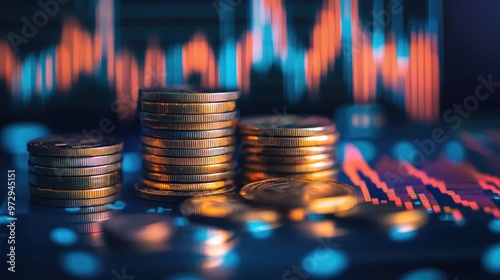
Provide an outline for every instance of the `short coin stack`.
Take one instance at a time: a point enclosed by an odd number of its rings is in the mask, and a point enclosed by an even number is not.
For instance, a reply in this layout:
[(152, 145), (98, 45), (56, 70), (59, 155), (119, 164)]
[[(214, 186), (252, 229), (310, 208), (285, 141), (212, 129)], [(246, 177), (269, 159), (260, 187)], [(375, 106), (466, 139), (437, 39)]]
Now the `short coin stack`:
[(90, 138), (80, 134), (72, 134), (68, 135), (59, 135), (33, 140), (26, 145), (30, 154), (29, 163), (29, 176), (30, 190), (32, 201), (45, 206), (58, 207), (87, 207), (108, 204), (118, 200), (121, 187), (121, 167), (123, 140), (112, 137)]
[(236, 101), (239, 96), (239, 91), (205, 90), (172, 88), (174, 89), (144, 89), (140, 91), (140, 108), (139, 117), (142, 125), (141, 132), (144, 172), (144, 177), (136, 186), (135, 190), (137, 195), (144, 199), (167, 202), (178, 202), (188, 197), (224, 193), (233, 188), (232, 172), (234, 167), (233, 160), (235, 127), (238, 114), (236, 110)]
[(281, 116), (262, 116), (243, 118), (238, 125), (242, 135), (244, 164), (243, 181), (248, 183), (266, 179), (285, 177), (318, 180), (335, 178), (337, 174), (336, 145), (339, 136), (333, 122), (327, 118), (314, 116), (283, 115)]

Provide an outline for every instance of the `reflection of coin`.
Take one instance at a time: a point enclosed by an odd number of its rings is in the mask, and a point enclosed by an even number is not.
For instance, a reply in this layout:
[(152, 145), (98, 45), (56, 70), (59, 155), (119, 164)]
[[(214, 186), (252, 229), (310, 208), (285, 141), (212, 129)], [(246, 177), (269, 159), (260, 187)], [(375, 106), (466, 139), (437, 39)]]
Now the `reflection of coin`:
[(236, 163), (231, 162), (207, 165), (189, 166), (162, 165), (144, 161), (143, 164), (145, 169), (153, 171), (153, 172), (169, 174), (204, 174), (220, 172), (234, 170)]
[(211, 130), (232, 127), (236, 124), (236, 120), (232, 120), (216, 122), (191, 123), (173, 123), (150, 121), (146, 120), (142, 120), (141, 123), (144, 127), (147, 127), (152, 129), (163, 130), (199, 131)]
[(189, 131), (167, 130), (160, 130), (150, 129), (143, 126), (141, 130), (144, 135), (153, 137), (162, 138), (185, 139), (199, 139), (216, 138), (223, 137), (235, 134), (235, 128), (229, 128), (209, 130), (197, 131)]
[(357, 204), (357, 200), (355, 190), (351, 187), (345, 184), (334, 181), (315, 181), (299, 179), (283, 178), (266, 180), (248, 184), (241, 189), (240, 193), (242, 197), (250, 201), (262, 204), (279, 206), (289, 208), (305, 208), (308, 212), (324, 214), (329, 213), (334, 213), (350, 209)]
[(29, 173), (29, 180), (30, 184), (40, 187), (56, 189), (78, 189), (99, 188), (113, 185), (121, 182), (121, 172), (114, 172), (112, 173), (89, 176), (74, 177), (52, 176), (46, 176)]
[(270, 116), (262, 116), (245, 118), (241, 119), (239, 125), (241, 133), (246, 134), (271, 137), (287, 137), (310, 136), (327, 134), (335, 131), (335, 127), (332, 121), (324, 117), (310, 116), (284, 115), (282, 116), (268, 115)]
[(115, 163), (106, 165), (90, 167), (73, 167), (69, 168), (55, 167), (48, 167), (33, 165), (29, 164), (29, 171), (36, 174), (51, 176), (88, 176), (109, 173), (121, 170), (121, 162)]
[(255, 154), (275, 156), (299, 156), (321, 154), (327, 153), (331, 154), (335, 154), (333, 151), (336, 149), (331, 145), (324, 146), (299, 147), (290, 148), (272, 147), (245, 146), (243, 154), (246, 155), (250, 155)]
[(234, 100), (238, 99), (239, 95), (239, 91), (232, 90), (228, 91), (217, 89), (200, 89), (188, 87), (184, 88), (154, 89), (144, 89), (140, 90), (140, 97), (142, 100), (146, 100), (162, 102), (184, 102), (195, 103), (218, 102)]
[(146, 178), (141, 181), (141, 185), (146, 186), (144, 187), (151, 188), (160, 190), (171, 191), (210, 191), (219, 189), (233, 184), (233, 180), (223, 180), (208, 182), (188, 183), (162, 182), (151, 180)]
[(274, 223), (278, 222), (280, 217), (276, 210), (260, 207), (252, 207), (248, 205), (238, 196), (230, 194), (223, 194), (219, 195), (205, 196), (191, 198), (183, 202), (179, 207), (182, 214), (191, 218), (198, 218), (223, 219), (232, 222), (244, 223), (257, 220), (263, 222)]
[(82, 134), (70, 134), (68, 135), (59, 135), (33, 140), (28, 143), (28, 150), (30, 154), (40, 156), (65, 157), (74, 157), (97, 156), (119, 153), (123, 147), (123, 142), (121, 139), (110, 137), (102, 137), (102, 139), (87, 137)]
[(107, 204), (112, 203), (119, 199), (120, 194), (115, 194), (110, 196), (98, 198), (86, 199), (76, 199), (72, 200), (66, 199), (55, 199), (43, 198), (35, 196), (31, 196), (32, 201), (39, 204), (47, 206), (56, 207), (87, 207)]
[(145, 177), (154, 180), (164, 182), (192, 183), (210, 182), (228, 179), (232, 178), (232, 171), (228, 171), (216, 173), (204, 174), (165, 174), (145, 171), (143, 173)]
[(293, 156), (275, 156), (253, 155), (249, 155), (244, 159), (248, 162), (252, 162), (268, 164), (305, 164), (323, 161), (327, 161), (332, 160), (333, 156), (329, 154), (317, 154), (315, 155)]
[(141, 183), (135, 184), (135, 192), (137, 196), (144, 199), (156, 201), (177, 203), (194, 196), (202, 196), (227, 193), (234, 191), (234, 186), (230, 185), (226, 187), (208, 191), (171, 191), (155, 189), (147, 187)]
[(178, 123), (199, 123), (218, 122), (231, 120), (235, 119), (238, 115), (238, 111), (229, 111), (231, 112), (208, 114), (189, 115), (183, 114), (161, 114), (146, 112), (139, 112), (139, 119), (157, 122)]
[(232, 154), (228, 154), (215, 156), (205, 157), (197, 157), (199, 158), (193, 157), (189, 158), (171, 157), (159, 157), (159, 156), (143, 154), (143, 160), (158, 164), (173, 165), (184, 165), (188, 166), (195, 165), (205, 165), (223, 163), (232, 160)]
[(172, 226), (164, 216), (157, 214), (128, 214), (124, 215), (118, 215), (102, 223), (102, 229), (112, 241), (122, 242), (126, 244), (156, 245), (164, 242), (168, 239), (172, 231)]
[(114, 163), (122, 161), (122, 156), (121, 152), (116, 154), (106, 155), (102, 156), (80, 157), (48, 157), (36, 156), (30, 155), (29, 159), (29, 163), (34, 165), (50, 167), (88, 167), (105, 165)]
[(305, 164), (287, 165), (281, 165), (275, 164), (273, 165), (257, 163), (244, 163), (244, 167), (252, 170), (265, 171), (271, 172), (292, 173), (299, 173), (316, 172), (326, 170), (335, 167), (335, 162), (330, 160), (330, 161), (317, 162)]
[(206, 139), (193, 139), (189, 140), (183, 139), (166, 139), (150, 137), (141, 134), (141, 142), (146, 145), (159, 148), (174, 149), (195, 149), (210, 148), (226, 146), (232, 145), (235, 141), (234, 136)]
[(121, 189), (121, 185), (117, 184), (112, 186), (100, 188), (87, 189), (81, 190), (62, 190), (45, 188), (41, 188), (34, 186), (30, 186), (30, 193), (34, 196), (55, 199), (89, 199), (109, 196), (118, 193)]
[(145, 101), (140, 101), (141, 110), (148, 112), (167, 114), (205, 114), (222, 113), (232, 111), (236, 108), (236, 103), (233, 101), (222, 102), (212, 103), (165, 103)]
[(302, 137), (265, 137), (250, 135), (244, 135), (242, 140), (244, 144), (256, 146), (283, 147), (307, 147), (312, 146), (331, 145), (338, 141), (338, 135), (332, 134), (327, 134), (325, 135), (312, 136)]
[(323, 171), (316, 172), (302, 173), (279, 173), (256, 171), (252, 171), (246, 170), (242, 173), (244, 178), (251, 182), (259, 181), (268, 179), (281, 178), (293, 178), (311, 180), (319, 180), (336, 179), (339, 170), (328, 169)]

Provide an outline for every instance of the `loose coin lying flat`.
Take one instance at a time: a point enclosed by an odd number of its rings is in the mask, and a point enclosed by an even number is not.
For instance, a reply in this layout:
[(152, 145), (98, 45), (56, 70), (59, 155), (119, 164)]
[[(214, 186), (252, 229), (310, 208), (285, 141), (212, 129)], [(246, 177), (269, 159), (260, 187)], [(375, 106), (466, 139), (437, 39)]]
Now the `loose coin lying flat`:
[(145, 101), (141, 101), (140, 104), (141, 110), (148, 112), (158, 113), (163, 114), (205, 114), (222, 113), (231, 111), (235, 110), (236, 104), (234, 101), (230, 101), (213, 103), (165, 103)]
[(279, 222), (280, 216), (276, 210), (265, 207), (252, 207), (244, 202), (239, 195), (231, 194), (223, 194), (219, 195), (196, 197), (191, 198), (183, 202), (179, 207), (182, 214), (191, 218), (197, 218), (215, 220), (223, 222), (245, 223), (257, 220), (262, 222), (273, 223)]
[(165, 149), (146, 146), (142, 145), (142, 151), (143, 153), (152, 155), (170, 157), (204, 157), (221, 155), (231, 153), (234, 151), (234, 146), (225, 146), (213, 148), (197, 149)]
[(184, 165), (188, 166), (195, 165), (206, 165), (222, 163), (232, 160), (232, 154), (228, 154), (215, 156), (206, 157), (190, 158), (168, 157), (163, 157), (152, 155), (143, 154), (143, 160), (158, 164), (173, 165)]
[(202, 191), (212, 191), (226, 187), (232, 185), (233, 181), (228, 179), (216, 181), (208, 182), (188, 183), (162, 182), (151, 180), (146, 178), (142, 179), (140, 184), (145, 187), (155, 189), (169, 191), (187, 191), (191, 192)]
[(271, 116), (263, 116), (243, 118), (240, 121), (239, 126), (241, 133), (269, 137), (290, 137), (309, 136), (322, 135), (335, 132), (335, 126), (331, 120), (323, 117), (312, 116), (285, 115), (281, 116), (269, 115)]
[(333, 168), (335, 166), (335, 162), (330, 160), (330, 161), (317, 162), (305, 164), (287, 165), (282, 165), (274, 164), (274, 165), (254, 163), (244, 163), (244, 167), (249, 169), (261, 171), (275, 172), (288, 173), (303, 173), (316, 172), (325, 170)]
[(99, 188), (113, 185), (117, 184), (121, 182), (121, 172), (114, 172), (105, 174), (89, 176), (74, 177), (54, 176), (47, 176), (29, 173), (29, 183), (35, 186), (39, 187), (57, 189), (66, 189), (70, 190), (75, 189), (80, 189)]
[(158, 130), (170, 130), (193, 131), (200, 131), (220, 129), (232, 127), (236, 124), (236, 120), (232, 120), (216, 122), (192, 123), (172, 123), (143, 120), (142, 119), (141, 124), (145, 127)]
[(215, 164), (206, 165), (190, 166), (183, 166), (167, 165), (155, 164), (144, 160), (143, 165), (146, 170), (148, 170), (159, 173), (170, 174), (204, 174), (221, 172), (226, 171), (232, 171), (236, 167), (236, 163), (231, 162)]
[(55, 167), (48, 167), (33, 165), (29, 164), (29, 171), (36, 174), (51, 176), (87, 176), (103, 174), (118, 171), (121, 169), (121, 162), (117, 162), (119, 163), (114, 163), (106, 165), (90, 167), (73, 167), (69, 168)]
[(91, 199), (95, 198), (106, 197), (120, 192), (121, 188), (121, 184), (117, 184), (112, 186), (106, 187), (89, 189), (79, 190), (61, 190), (57, 189), (41, 188), (34, 186), (30, 186), (30, 191), (31, 195), (45, 198), (56, 199)]
[(180, 139), (199, 139), (216, 138), (223, 137), (235, 134), (235, 129), (233, 128), (216, 129), (212, 130), (192, 131), (167, 130), (160, 130), (150, 129), (142, 126), (141, 132), (145, 135), (153, 137), (161, 138)]
[(36, 203), (47, 206), (56, 207), (86, 207), (102, 205), (115, 202), (119, 199), (120, 195), (119, 194), (115, 194), (110, 196), (97, 198), (87, 199), (76, 199), (72, 200), (66, 199), (55, 199), (43, 198), (35, 196), (31, 196), (31, 200)]
[(118, 153), (123, 149), (123, 141), (120, 139), (112, 137), (102, 137), (102, 139), (92, 138), (87, 137), (82, 134), (70, 134), (68, 135), (57, 135), (30, 141), (27, 145), (28, 147), (28, 152), (33, 155), (39, 156), (62, 157), (76, 157), (99, 156)]
[(90, 167), (97, 166), (106, 165), (122, 161), (122, 153), (117, 153), (115, 154), (106, 155), (102, 156), (82, 157), (50, 157), (36, 156), (30, 155), (29, 159), (29, 163), (35, 165), (49, 167), (62, 167), (60, 168), (69, 167)]
[(228, 171), (216, 173), (204, 174), (165, 174), (145, 171), (143, 173), (144, 177), (148, 178), (152, 180), (164, 182), (190, 183), (197, 183), (210, 182), (229, 179), (233, 177), (233, 171)]
[(156, 201), (176, 203), (180, 202), (188, 198), (195, 196), (202, 196), (219, 194), (228, 193), (234, 191), (234, 186), (231, 185), (226, 187), (208, 191), (171, 191), (149, 188), (140, 183), (135, 185), (135, 191), (137, 196), (144, 199)]
[(336, 213), (348, 210), (354, 207), (357, 203), (356, 192), (352, 187), (342, 183), (334, 181), (315, 181), (300, 179), (282, 178), (272, 179), (251, 183), (243, 187), (240, 192), (243, 198), (253, 202), (265, 205), (271, 205), (288, 208), (302, 208), (307, 209), (307, 213), (315, 213), (319, 214)]
[(313, 146), (330, 145), (336, 143), (338, 139), (338, 135), (334, 134), (328, 134), (324, 135), (302, 137), (264, 137), (251, 135), (247, 135), (243, 136), (242, 140), (244, 144), (256, 146), (284, 147), (304, 147)]
[(144, 89), (140, 90), (140, 97), (142, 100), (146, 100), (162, 102), (176, 102), (197, 103), (216, 102), (229, 101), (238, 99), (239, 95), (239, 91), (233, 90), (226, 91), (219, 89), (204, 89), (192, 88), (188, 87), (186, 88), (179, 88), (157, 89)]
[(234, 136), (206, 139), (193, 139), (189, 140), (183, 139), (167, 139), (157, 138), (141, 135), (141, 142), (146, 145), (159, 148), (172, 149), (199, 149), (212, 148), (232, 145), (235, 141)]
[(157, 122), (176, 123), (203, 123), (216, 122), (227, 121), (235, 119), (239, 115), (238, 111), (230, 111), (230, 112), (207, 114), (190, 115), (182, 114), (162, 114), (146, 112), (139, 112), (139, 119)]

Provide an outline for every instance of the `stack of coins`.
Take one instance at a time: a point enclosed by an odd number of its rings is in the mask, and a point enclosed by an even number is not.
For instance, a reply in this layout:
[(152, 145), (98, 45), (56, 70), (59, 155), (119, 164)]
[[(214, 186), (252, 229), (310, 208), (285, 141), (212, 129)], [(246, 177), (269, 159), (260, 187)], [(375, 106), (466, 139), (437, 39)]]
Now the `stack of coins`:
[(45, 206), (58, 207), (88, 207), (108, 204), (118, 200), (121, 187), (121, 164), (123, 143), (121, 139), (111, 137), (91, 138), (78, 134), (52, 136), (31, 141), (27, 144), (29, 155), (29, 176), (30, 190), (32, 201)]
[(139, 117), (142, 125), (141, 132), (144, 172), (144, 177), (136, 186), (136, 194), (140, 197), (145, 199), (166, 202), (178, 202), (192, 196), (217, 194), (226, 192), (234, 186), (232, 178), (235, 127), (237, 119), (236, 101), (239, 96), (239, 91), (204, 90), (178, 89), (145, 89), (140, 91), (140, 108)]
[(312, 180), (333, 179), (337, 176), (336, 144), (339, 137), (334, 124), (331, 120), (323, 117), (311, 116), (285, 115), (281, 116), (263, 116), (244, 118), (239, 122), (240, 133), (242, 133), (244, 166), (243, 179), (244, 183), (249, 183), (261, 180), (282, 177), (308, 179)]

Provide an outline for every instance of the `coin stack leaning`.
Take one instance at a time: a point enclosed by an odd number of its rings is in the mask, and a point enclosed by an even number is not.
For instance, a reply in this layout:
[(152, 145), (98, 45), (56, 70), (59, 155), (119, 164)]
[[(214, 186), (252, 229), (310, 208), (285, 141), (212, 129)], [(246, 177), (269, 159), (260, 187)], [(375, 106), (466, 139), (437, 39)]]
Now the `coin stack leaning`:
[(261, 180), (284, 177), (291, 178), (298, 178), (314, 180), (335, 179), (338, 172), (336, 153), (336, 145), (339, 135), (333, 122), (327, 118), (314, 116), (283, 115), (279, 116), (271, 115), (244, 118), (240, 120), (239, 125), (243, 146), (244, 169), (242, 178), (244, 183), (249, 183)]
[(59, 135), (33, 140), (26, 145), (30, 154), (29, 161), (29, 176), (30, 190), (32, 201), (45, 206), (74, 208), (75, 207), (89, 207), (108, 204), (118, 200), (121, 187), (121, 167), (123, 140), (112, 137), (89, 138), (82, 134), (71, 134), (69, 135)]
[(136, 194), (140, 197), (145, 199), (166, 202), (179, 202), (188, 197), (223, 193), (233, 189), (232, 171), (233, 167), (233, 153), (235, 149), (235, 129), (238, 113), (236, 109), (236, 101), (239, 96), (239, 91), (205, 90), (172, 88), (174, 89), (144, 89), (140, 91), (140, 109), (139, 116), (141, 123), (141, 137), (144, 169), (143, 178), (135, 187)]

